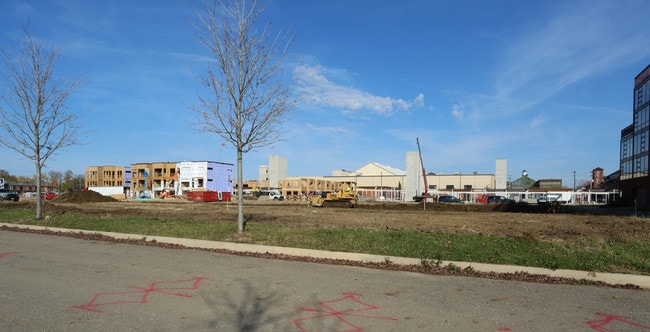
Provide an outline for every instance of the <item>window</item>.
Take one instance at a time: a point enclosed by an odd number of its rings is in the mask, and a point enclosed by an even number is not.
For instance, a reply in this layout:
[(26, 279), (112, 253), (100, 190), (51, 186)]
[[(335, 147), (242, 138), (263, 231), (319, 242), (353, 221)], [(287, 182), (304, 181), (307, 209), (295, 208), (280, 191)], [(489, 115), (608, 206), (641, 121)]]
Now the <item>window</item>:
[(621, 160), (626, 159), (632, 156), (632, 139), (628, 138), (621, 142)]
[(642, 154), (648, 151), (647, 146), (647, 141), (648, 131), (643, 131), (635, 135), (634, 140), (634, 154), (635, 156), (641, 154)]
[(632, 160), (628, 160), (621, 163), (621, 179), (628, 179), (632, 178), (632, 171), (633, 162)]
[(642, 86), (636, 90), (636, 94), (637, 96), (635, 106), (634, 106), (635, 108), (641, 105), (643, 101), (643, 86)]
[(454, 189), (454, 185), (446, 185), (446, 189), (449, 190), (453, 190)]
[(634, 125), (635, 131), (638, 131), (647, 127), (648, 127), (650, 119), (650, 106), (646, 105), (646, 106), (638, 110), (634, 113)]
[(464, 185), (464, 189), (467, 190), (472, 190), (472, 185)]
[(634, 107), (635, 109), (642, 105), (650, 100), (650, 81), (648, 81), (636, 89), (636, 98), (634, 101)]
[(648, 157), (647, 155), (636, 158), (635, 159), (635, 167), (633, 176), (636, 177), (641, 177), (648, 176)]

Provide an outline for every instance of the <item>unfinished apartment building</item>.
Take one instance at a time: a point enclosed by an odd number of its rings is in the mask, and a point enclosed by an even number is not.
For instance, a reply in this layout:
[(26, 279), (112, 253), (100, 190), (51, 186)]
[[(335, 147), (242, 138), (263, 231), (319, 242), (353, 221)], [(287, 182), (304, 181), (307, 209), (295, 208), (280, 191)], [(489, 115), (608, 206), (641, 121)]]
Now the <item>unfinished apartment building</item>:
[(132, 180), (131, 193), (140, 197), (146, 196), (149, 197), (157, 197), (161, 192), (165, 191), (174, 196), (174, 186), (176, 178), (177, 162), (155, 162), (153, 163), (140, 163), (131, 165), (131, 172)]
[(121, 187), (126, 188), (130, 187), (130, 170), (128, 167), (118, 166), (90, 166), (85, 169), (85, 188), (94, 187)]
[(302, 200), (307, 198), (317, 191), (335, 191), (341, 188), (341, 182), (337, 181), (326, 180), (321, 178), (310, 178), (303, 177), (299, 178), (291, 178), (280, 180), (278, 180), (278, 189), (281, 190), (282, 195), (289, 200)]

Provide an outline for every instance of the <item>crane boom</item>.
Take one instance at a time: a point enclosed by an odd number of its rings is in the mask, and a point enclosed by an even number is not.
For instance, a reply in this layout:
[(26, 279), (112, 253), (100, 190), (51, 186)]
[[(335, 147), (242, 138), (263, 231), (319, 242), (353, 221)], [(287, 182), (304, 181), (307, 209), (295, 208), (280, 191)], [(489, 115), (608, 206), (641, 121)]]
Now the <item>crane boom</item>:
[(422, 196), (423, 196), (425, 200), (427, 196), (428, 198), (428, 184), (426, 175), (426, 171), (424, 166), (422, 157), (420, 145), (418, 136), (417, 138), (416, 136), (416, 141), (418, 148), (419, 155), (421, 164), (423, 180), (424, 182), (424, 191)]

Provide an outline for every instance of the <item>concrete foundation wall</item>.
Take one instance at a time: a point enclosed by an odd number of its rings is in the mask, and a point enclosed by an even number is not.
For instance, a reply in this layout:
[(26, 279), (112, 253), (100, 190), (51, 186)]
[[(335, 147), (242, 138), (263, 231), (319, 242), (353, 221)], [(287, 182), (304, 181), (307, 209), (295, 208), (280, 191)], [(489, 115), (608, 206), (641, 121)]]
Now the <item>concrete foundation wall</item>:
[(503, 190), (507, 189), (507, 160), (503, 159), (497, 159), (496, 161), (495, 184), (495, 189), (498, 190)]
[(287, 158), (276, 155), (270, 155), (269, 158), (268, 176), (269, 182), (269, 187), (274, 188), (278, 188), (278, 181), (282, 180), (287, 178), (287, 164), (288, 166)]
[(417, 151), (410, 151), (406, 153), (406, 176), (404, 189), (406, 193), (406, 201), (413, 201), (413, 196), (420, 195), (424, 192), (424, 181), (422, 175), (422, 169), (419, 154)]

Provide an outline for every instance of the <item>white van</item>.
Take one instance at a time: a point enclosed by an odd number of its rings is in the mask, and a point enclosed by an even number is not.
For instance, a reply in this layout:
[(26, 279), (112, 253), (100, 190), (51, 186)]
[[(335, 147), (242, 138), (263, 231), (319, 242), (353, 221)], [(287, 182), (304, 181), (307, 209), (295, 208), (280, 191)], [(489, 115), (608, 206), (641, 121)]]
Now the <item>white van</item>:
[(282, 195), (278, 192), (269, 192), (268, 196), (269, 198), (269, 200), (277, 200), (282, 201), (284, 199), (283, 195)]

